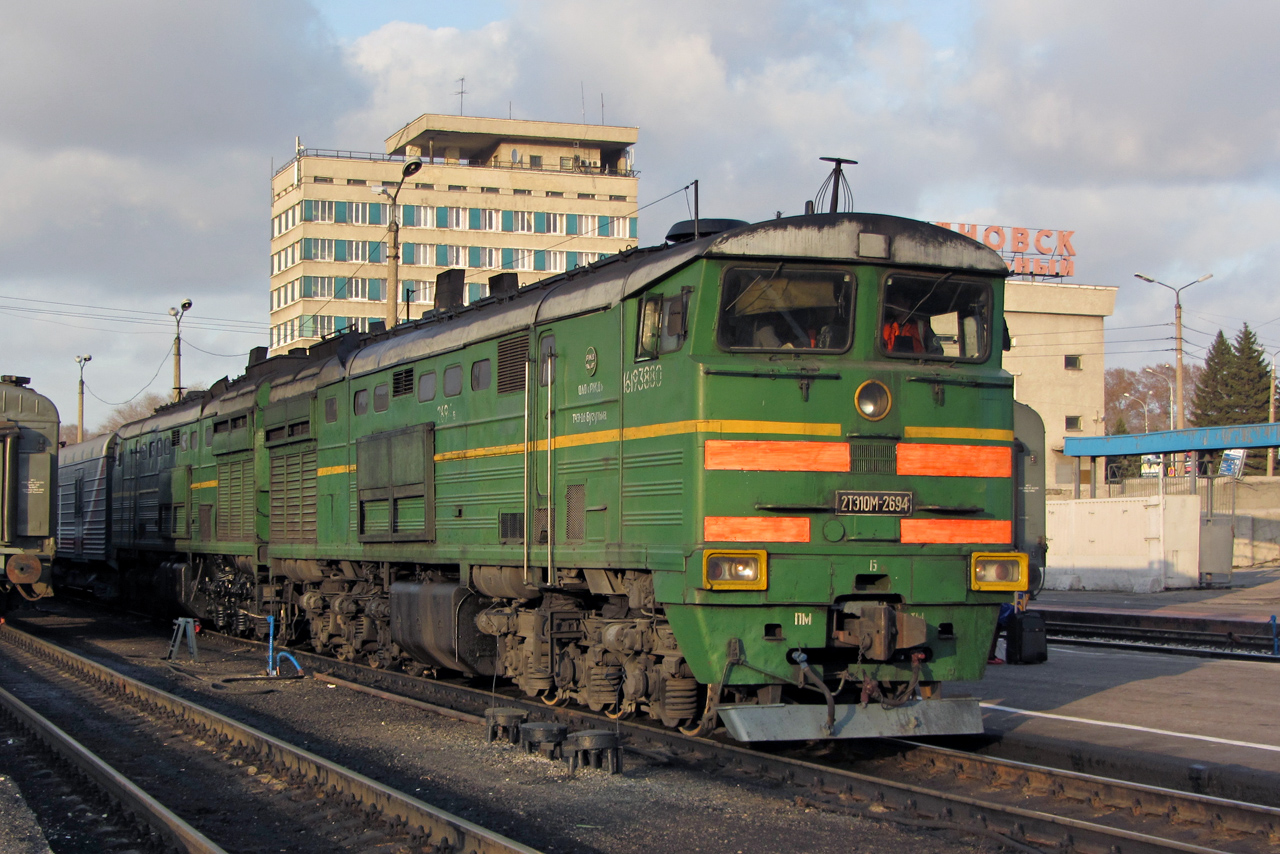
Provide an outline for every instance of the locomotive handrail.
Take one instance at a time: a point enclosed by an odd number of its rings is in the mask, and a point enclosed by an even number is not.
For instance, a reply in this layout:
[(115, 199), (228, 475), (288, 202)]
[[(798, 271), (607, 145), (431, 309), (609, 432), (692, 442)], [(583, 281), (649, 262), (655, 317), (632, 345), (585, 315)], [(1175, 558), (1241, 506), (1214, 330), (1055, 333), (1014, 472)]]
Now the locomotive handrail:
[(788, 379), (826, 379), (837, 380), (841, 379), (841, 374), (837, 372), (797, 371), (735, 370), (731, 369), (703, 368), (704, 375), (743, 377), (749, 378)]
[(966, 387), (979, 387), (1010, 388), (1014, 385), (1012, 378), (1007, 379), (1001, 378), (971, 378), (947, 377), (939, 375), (917, 376), (908, 377), (906, 381), (930, 384), (952, 385)]

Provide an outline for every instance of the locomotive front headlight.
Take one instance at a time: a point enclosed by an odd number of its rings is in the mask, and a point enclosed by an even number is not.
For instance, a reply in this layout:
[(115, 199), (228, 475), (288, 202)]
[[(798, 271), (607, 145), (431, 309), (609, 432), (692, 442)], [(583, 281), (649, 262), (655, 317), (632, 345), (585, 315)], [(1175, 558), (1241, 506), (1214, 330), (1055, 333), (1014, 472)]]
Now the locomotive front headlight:
[(1025, 591), (1028, 586), (1028, 556), (1022, 553), (981, 553), (972, 555), (971, 564), (971, 589), (987, 591)]
[(891, 394), (886, 386), (877, 380), (867, 380), (860, 385), (855, 393), (855, 404), (860, 414), (865, 418), (872, 421), (882, 420), (887, 414), (892, 404)]
[(729, 552), (719, 551), (713, 552), (709, 551), (704, 553), (704, 587), (711, 589), (742, 590), (762, 590), (767, 588), (767, 559), (765, 551), (735, 551)]

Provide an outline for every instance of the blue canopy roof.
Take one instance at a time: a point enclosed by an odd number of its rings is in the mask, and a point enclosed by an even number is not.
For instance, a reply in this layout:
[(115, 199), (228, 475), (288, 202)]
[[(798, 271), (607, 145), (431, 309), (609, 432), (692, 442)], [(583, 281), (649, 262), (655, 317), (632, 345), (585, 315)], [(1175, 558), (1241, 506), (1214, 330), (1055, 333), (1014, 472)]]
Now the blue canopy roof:
[(1128, 455), (1210, 451), (1234, 448), (1259, 448), (1280, 447), (1280, 422), (1187, 429), (1135, 434), (1066, 438), (1064, 444), (1064, 455), (1077, 457), (1107, 457)]

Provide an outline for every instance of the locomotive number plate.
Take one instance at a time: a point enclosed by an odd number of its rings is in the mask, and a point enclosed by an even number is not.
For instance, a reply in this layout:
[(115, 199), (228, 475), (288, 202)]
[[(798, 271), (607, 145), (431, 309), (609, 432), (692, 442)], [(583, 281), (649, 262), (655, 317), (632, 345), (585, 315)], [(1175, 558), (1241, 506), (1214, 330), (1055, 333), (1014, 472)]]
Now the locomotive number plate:
[(913, 512), (914, 502), (914, 494), (910, 492), (882, 491), (836, 491), (836, 514), (841, 515), (861, 514), (907, 516)]

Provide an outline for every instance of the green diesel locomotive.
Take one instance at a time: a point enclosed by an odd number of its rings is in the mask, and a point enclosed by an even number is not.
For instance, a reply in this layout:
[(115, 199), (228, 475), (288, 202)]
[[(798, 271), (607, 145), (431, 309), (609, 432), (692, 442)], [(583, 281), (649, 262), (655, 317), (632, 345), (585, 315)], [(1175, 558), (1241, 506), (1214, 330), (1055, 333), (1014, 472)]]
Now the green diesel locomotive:
[(880, 214), (828, 214), (784, 218), (623, 253), (524, 288), (496, 276), (492, 295), (463, 307), (460, 277), (441, 276), (434, 311), (386, 332), (342, 335), (284, 356), (254, 355), (244, 377), (218, 383), (123, 429), (100, 452), (67, 455), (111, 474), (110, 549), (126, 596), (168, 600), (227, 631), (262, 634), (273, 615), (283, 637), (347, 659), (505, 679), (550, 703), (575, 701), (617, 717), (640, 712), (689, 731), (706, 732), (718, 721), (742, 741), (980, 732), (976, 701), (941, 697), (940, 683), (981, 678), (1001, 605), (1027, 586), (1028, 557), (1015, 543), (1017, 471), (1012, 378), (1001, 369), (1004, 261), (969, 238), (929, 224)]

